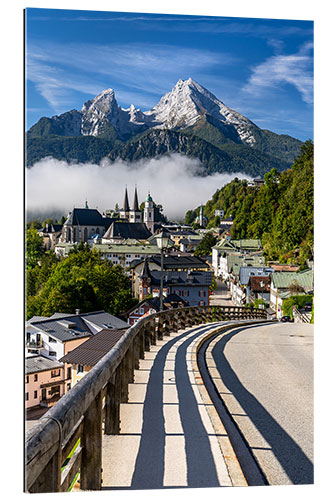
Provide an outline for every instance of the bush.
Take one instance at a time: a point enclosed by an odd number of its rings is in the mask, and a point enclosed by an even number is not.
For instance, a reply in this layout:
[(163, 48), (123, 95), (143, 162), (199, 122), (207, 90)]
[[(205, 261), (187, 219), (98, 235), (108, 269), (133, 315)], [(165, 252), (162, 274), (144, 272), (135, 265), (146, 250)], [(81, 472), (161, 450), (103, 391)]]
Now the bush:
[(293, 316), (293, 307), (295, 304), (296, 308), (300, 308), (303, 307), (306, 303), (311, 302), (312, 304), (313, 300), (313, 296), (311, 295), (298, 295), (296, 296), (292, 296), (284, 300), (282, 307), (283, 315)]

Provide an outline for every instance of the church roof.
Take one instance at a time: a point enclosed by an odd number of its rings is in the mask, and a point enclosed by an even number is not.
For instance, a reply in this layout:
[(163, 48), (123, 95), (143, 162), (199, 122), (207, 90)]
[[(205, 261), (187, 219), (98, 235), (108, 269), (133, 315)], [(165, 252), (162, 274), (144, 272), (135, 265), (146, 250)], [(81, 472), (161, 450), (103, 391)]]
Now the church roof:
[(151, 232), (148, 230), (147, 226), (143, 223), (116, 222), (113, 222), (102, 238), (108, 239), (117, 238), (123, 239), (127, 239), (146, 240), (151, 236)]
[(74, 208), (67, 218), (66, 225), (77, 225), (90, 226), (88, 225), (95, 226), (105, 226), (106, 220), (100, 213), (97, 209)]

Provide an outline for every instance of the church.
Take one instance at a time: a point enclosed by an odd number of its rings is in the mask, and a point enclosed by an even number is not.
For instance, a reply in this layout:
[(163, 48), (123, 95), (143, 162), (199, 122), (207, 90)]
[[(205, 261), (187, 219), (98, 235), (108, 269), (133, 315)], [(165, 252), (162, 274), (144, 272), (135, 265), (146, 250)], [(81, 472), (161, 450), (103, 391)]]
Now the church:
[(61, 232), (60, 243), (73, 243), (86, 242), (90, 239), (96, 238), (101, 238), (103, 243), (114, 243), (121, 242), (127, 239), (140, 240), (147, 240), (154, 232), (155, 227), (154, 214), (154, 203), (149, 191), (145, 201), (143, 214), (139, 208), (137, 188), (135, 186), (133, 204), (131, 209), (128, 199), (128, 192), (126, 186), (125, 191), (123, 206), (119, 211), (119, 218), (104, 217), (97, 209), (90, 209), (86, 201), (84, 208), (75, 208), (68, 215)]

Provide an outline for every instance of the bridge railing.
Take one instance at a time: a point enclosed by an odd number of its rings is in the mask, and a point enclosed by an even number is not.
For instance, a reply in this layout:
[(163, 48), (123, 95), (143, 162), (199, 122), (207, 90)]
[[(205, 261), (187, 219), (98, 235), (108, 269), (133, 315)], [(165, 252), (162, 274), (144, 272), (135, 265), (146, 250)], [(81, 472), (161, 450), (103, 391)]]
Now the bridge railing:
[(119, 415), (120, 403), (128, 401), (128, 384), (134, 381), (134, 369), (139, 368), (139, 359), (144, 359), (144, 353), (160, 339), (174, 331), (195, 325), (217, 321), (247, 319), (267, 319), (265, 310), (230, 306), (204, 306), (179, 308), (153, 314), (143, 318), (130, 328), (126, 332), (113, 348), (66, 394), (32, 427), (26, 436), (26, 449), (25, 488), (27, 492), (60, 492), (67, 491), (80, 475), (80, 490), (100, 490), (102, 485), (102, 438), (103, 432), (108, 435), (120, 433), (120, 422)]

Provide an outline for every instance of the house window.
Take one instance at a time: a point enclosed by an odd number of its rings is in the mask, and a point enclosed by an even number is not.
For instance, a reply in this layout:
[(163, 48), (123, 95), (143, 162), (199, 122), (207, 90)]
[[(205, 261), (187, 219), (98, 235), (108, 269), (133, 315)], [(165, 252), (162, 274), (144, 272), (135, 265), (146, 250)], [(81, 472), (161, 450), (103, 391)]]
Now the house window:
[(37, 399), (38, 395), (38, 391), (36, 389), (34, 392), (34, 399)]
[(68, 367), (67, 370), (67, 379), (70, 379), (71, 377), (71, 367)]
[(34, 380), (35, 382), (38, 381), (38, 374), (34, 374)]
[(51, 370), (51, 376), (52, 378), (60, 376), (60, 369), (55, 369), (57, 370)]
[(56, 352), (54, 351), (49, 351), (49, 356), (54, 357), (56, 357)]
[(29, 383), (29, 376), (26, 376), (26, 383)]
[(25, 396), (27, 397), (25, 397), (26, 401), (29, 401), (29, 393), (27, 392)]
[(52, 387), (49, 393), (52, 397), (56, 396), (60, 396), (60, 386), (55, 386), (53, 387)]
[(77, 365), (77, 373), (82, 373), (84, 372), (84, 368), (83, 365)]
[(71, 383), (67, 383), (67, 391), (71, 389)]
[(50, 343), (56, 343), (57, 342), (56, 339), (53, 338), (49, 336), (49, 339), (48, 339)]
[(200, 301), (199, 302), (199, 306), (204, 306), (205, 304), (206, 303), (202, 300)]

